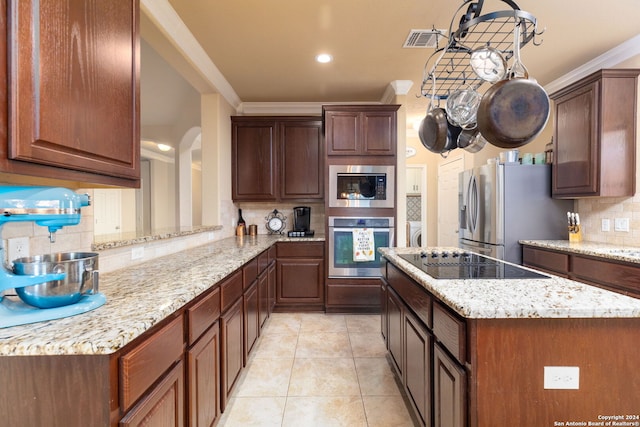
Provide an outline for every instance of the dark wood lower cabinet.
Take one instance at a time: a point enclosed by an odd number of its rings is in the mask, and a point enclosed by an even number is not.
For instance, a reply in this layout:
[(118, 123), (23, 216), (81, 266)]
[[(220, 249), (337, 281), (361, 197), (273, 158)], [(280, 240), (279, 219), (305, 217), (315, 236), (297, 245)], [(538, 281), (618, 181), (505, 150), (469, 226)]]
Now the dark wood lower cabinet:
[(210, 427), (218, 420), (220, 413), (220, 341), (219, 324), (217, 321), (196, 343), (187, 353), (187, 370), (188, 388), (187, 393), (188, 423), (189, 427)]
[(437, 343), (434, 347), (434, 370), (433, 374), (434, 378), (434, 426), (439, 427), (463, 427), (467, 425), (466, 420), (466, 392), (467, 388), (465, 371), (450, 357), (446, 353)]
[(408, 312), (405, 312), (404, 321), (405, 342), (404, 369), (404, 381), (406, 390), (409, 397), (424, 425), (430, 425), (431, 421), (431, 370), (432, 362), (431, 349), (433, 345), (433, 339), (431, 333), (412, 315)]
[(276, 272), (277, 276), (276, 299), (276, 309), (319, 310), (324, 309), (324, 242), (278, 242), (277, 250)]
[(244, 358), (243, 365), (246, 366), (249, 355), (253, 349), (258, 339), (260, 326), (259, 315), (259, 305), (258, 282), (256, 279), (245, 293), (243, 299), (244, 327)]
[(119, 425), (122, 427), (152, 426), (157, 427), (184, 427), (184, 368), (182, 360), (174, 366), (158, 385), (153, 388), (151, 392), (131, 409), (122, 419)]
[(220, 319), (221, 337), (221, 410), (224, 411), (227, 405), (228, 399), (239, 375), (243, 367), (243, 337), (244, 333), (243, 320), (243, 299), (239, 298), (226, 312), (222, 314)]
[(258, 281), (258, 287), (259, 309), (259, 328), (261, 329), (264, 325), (270, 314), (269, 288), (268, 275), (268, 269), (259, 274)]
[(392, 288), (388, 286), (387, 291), (387, 310), (388, 332), (387, 341), (388, 349), (400, 377), (402, 378), (403, 368), (403, 350), (404, 346), (403, 339), (403, 307), (404, 305)]
[(564, 252), (551, 249), (546, 249), (523, 245), (523, 265), (539, 270), (609, 290), (640, 299), (640, 266), (634, 263)]

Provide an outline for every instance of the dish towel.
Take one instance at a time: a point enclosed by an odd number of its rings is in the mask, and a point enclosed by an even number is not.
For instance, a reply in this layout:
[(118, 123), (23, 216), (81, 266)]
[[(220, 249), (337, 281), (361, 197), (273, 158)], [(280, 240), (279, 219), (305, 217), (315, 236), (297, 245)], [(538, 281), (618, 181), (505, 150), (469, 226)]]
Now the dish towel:
[(353, 236), (353, 261), (358, 262), (375, 260), (375, 252), (374, 229), (361, 228), (352, 230)]

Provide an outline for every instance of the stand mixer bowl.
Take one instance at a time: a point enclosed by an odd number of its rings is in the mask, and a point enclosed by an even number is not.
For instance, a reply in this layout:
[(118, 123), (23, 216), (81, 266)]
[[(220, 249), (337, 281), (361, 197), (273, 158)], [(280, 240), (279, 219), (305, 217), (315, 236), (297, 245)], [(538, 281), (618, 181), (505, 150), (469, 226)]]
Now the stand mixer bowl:
[(40, 308), (53, 308), (73, 304), (77, 302), (85, 295), (98, 292), (98, 253), (66, 252), (20, 258), (13, 261), (13, 273), (17, 275), (36, 275), (65, 273), (64, 279), (52, 281), (16, 288), (16, 292), (22, 301), (30, 305)]

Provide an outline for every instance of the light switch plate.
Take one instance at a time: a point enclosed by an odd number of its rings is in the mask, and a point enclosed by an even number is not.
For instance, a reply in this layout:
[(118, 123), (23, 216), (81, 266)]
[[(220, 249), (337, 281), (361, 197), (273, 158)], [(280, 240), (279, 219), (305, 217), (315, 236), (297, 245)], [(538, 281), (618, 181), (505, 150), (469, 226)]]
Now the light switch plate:
[(563, 366), (544, 366), (544, 389), (579, 389), (579, 367)]
[(614, 231), (627, 232), (629, 231), (629, 218), (615, 218), (614, 221)]
[(602, 219), (601, 226), (601, 231), (605, 232), (609, 232), (610, 230), (610, 220), (608, 219)]
[(144, 257), (144, 247), (136, 247), (138, 248), (133, 248), (131, 254), (131, 259), (133, 260), (140, 259)]

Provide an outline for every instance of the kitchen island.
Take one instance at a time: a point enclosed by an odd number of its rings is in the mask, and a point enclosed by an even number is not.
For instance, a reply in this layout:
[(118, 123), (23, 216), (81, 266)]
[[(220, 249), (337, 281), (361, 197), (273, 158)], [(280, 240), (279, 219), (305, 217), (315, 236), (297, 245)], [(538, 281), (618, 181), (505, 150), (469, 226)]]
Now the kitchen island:
[(536, 279), (474, 279), (436, 280), (400, 256), (420, 252), (414, 248), (380, 249), (386, 262), (383, 267), (385, 300), (382, 326), (391, 359), (415, 412), (425, 425), (450, 426), (488, 427), (522, 425), (533, 426), (603, 425), (608, 421), (624, 422), (616, 425), (640, 426), (640, 358), (637, 347), (640, 330), (640, 300), (556, 276)]

